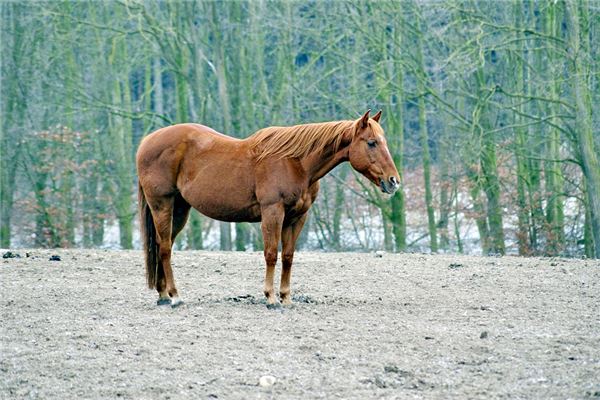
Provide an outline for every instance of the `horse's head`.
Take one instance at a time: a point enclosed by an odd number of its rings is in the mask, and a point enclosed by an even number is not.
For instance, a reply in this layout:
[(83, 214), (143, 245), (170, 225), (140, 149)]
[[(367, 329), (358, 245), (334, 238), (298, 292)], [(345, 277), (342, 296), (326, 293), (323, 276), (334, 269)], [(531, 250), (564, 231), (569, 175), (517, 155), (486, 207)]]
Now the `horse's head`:
[(381, 111), (369, 118), (370, 109), (361, 118), (356, 121), (354, 134), (349, 149), (349, 160), (353, 168), (359, 172), (380, 188), (384, 193), (393, 194), (400, 187), (400, 180), (398, 172), (388, 149), (383, 130), (379, 123)]

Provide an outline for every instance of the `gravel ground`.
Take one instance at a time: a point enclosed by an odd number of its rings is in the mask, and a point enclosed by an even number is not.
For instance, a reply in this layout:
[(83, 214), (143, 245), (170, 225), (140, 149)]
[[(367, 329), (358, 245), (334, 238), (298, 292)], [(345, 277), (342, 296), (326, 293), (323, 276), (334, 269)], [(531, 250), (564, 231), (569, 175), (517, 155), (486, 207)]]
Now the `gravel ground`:
[[(596, 260), (521, 258), (488, 258), (447, 255), (329, 253), (297, 253), (292, 282), (294, 306), (268, 310), (262, 296), (263, 261), (260, 253), (178, 252), (174, 254), (175, 276), (185, 304), (178, 308), (155, 306), (157, 295), (145, 287), (141, 251), (45, 250), (17, 250), (21, 258), (0, 259), (1, 309), (0, 398), (69, 399), (73, 398), (196, 399), (312, 399), (316, 398), (481, 399), (504, 398), (533, 399), (600, 399), (600, 262)], [(276, 382), (267, 388), (258, 384), (262, 376), (273, 376)], [(58, 255), (61, 261), (49, 261), (50, 255)]]

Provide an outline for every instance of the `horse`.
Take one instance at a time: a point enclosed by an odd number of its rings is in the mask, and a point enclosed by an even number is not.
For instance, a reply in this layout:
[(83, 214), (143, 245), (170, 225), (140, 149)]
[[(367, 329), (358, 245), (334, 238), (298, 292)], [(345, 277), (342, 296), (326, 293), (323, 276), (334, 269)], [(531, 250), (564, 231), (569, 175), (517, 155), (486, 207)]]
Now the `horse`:
[(277, 303), (273, 284), (280, 240), (282, 245), (282, 267), (279, 295), (283, 305), (291, 304), (290, 280), (296, 242), (319, 190), (319, 180), (340, 163), (349, 161), (352, 167), (381, 189), (385, 193), (392, 194), (400, 187), (400, 178), (387, 146), (384, 131), (379, 123), (381, 110), (371, 118), (369, 109), (360, 119), (305, 124), (286, 127), (275, 126), (262, 129), (243, 140), (230, 137), (200, 124), (184, 123), (162, 128), (148, 135), (141, 141), (136, 155), (139, 213), (148, 287), (157, 290), (159, 296), (157, 304), (175, 307), (183, 303), (176, 288), (171, 261), (173, 241), (186, 223), (191, 207), (213, 219), (230, 222), (261, 222), (266, 268), (263, 291), (269, 306)]

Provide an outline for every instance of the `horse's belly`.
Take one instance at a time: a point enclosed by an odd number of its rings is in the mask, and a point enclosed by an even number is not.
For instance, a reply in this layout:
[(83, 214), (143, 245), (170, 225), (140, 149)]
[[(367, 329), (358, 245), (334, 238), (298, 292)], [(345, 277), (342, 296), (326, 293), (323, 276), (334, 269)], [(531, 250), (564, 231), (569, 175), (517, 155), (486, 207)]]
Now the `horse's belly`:
[(260, 206), (253, 198), (252, 193), (238, 192), (227, 192), (212, 190), (205, 190), (193, 191), (194, 190), (181, 193), (188, 203), (202, 214), (214, 219), (229, 222), (255, 222), (260, 221)]
[(253, 222), (260, 221), (260, 209), (254, 193), (254, 185), (252, 179), (252, 175), (248, 174), (249, 167), (242, 160), (232, 161), (226, 165), (207, 158), (202, 164), (196, 166), (196, 175), (188, 180), (182, 179), (179, 186), (181, 194), (190, 205), (203, 214), (214, 219), (230, 222)]
[(204, 215), (213, 219), (228, 222), (259, 222), (261, 219), (260, 208), (258, 204), (241, 207), (226, 207), (222, 204), (213, 204), (209, 202), (193, 205), (194, 208)]

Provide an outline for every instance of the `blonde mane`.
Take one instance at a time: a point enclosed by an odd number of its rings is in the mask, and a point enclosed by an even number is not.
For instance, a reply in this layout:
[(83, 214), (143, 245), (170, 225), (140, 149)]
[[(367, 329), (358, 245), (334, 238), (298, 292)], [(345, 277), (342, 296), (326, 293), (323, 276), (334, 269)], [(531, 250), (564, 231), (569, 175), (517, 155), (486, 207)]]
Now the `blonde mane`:
[(319, 123), (314, 123), (285, 127), (274, 126), (261, 129), (248, 138), (253, 140), (252, 147), (258, 161), (268, 157), (291, 158), (300, 158), (305, 156), (312, 152), (324, 150), (327, 146), (332, 145), (334, 149), (338, 149), (345, 134), (357, 121), (347, 120), (337, 121)]

